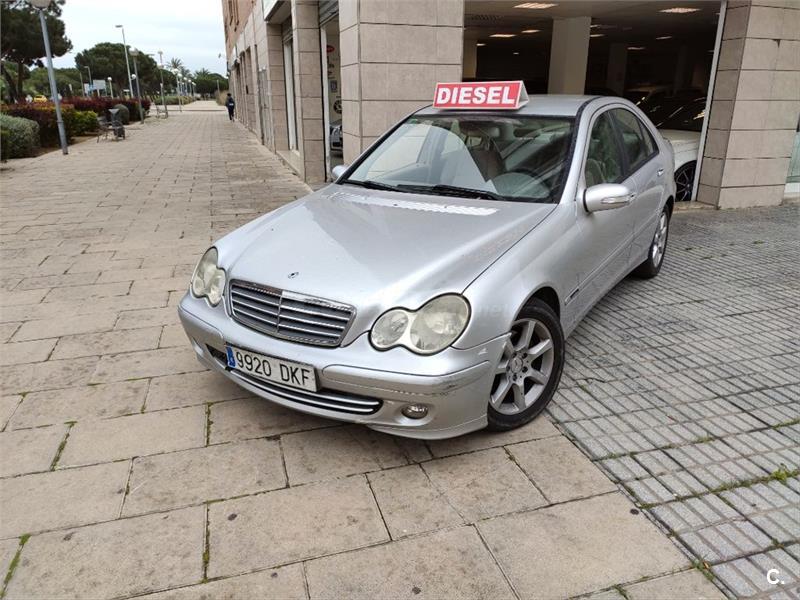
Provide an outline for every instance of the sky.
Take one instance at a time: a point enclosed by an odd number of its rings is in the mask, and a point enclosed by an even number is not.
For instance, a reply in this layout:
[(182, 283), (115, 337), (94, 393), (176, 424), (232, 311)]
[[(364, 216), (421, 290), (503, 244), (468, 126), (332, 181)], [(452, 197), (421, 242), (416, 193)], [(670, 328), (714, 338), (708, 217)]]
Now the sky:
[(121, 29), (114, 28), (116, 24), (123, 24), (127, 43), (145, 53), (155, 53), (162, 49), (165, 62), (174, 57), (181, 59), (186, 67), (193, 71), (203, 68), (225, 75), (225, 53), (222, 11), (222, 0), (67, 0), (63, 7), (62, 18), (65, 23), (67, 36), (72, 41), (73, 51), (53, 60), (56, 68), (74, 67), (74, 57), (79, 52), (101, 42), (122, 42)]

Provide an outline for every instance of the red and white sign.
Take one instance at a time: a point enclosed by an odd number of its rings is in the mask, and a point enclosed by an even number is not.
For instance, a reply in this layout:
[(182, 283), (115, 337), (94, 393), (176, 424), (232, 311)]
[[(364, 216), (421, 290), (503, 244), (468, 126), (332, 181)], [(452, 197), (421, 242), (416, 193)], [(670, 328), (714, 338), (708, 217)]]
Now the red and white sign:
[(495, 110), (500, 109), (515, 110), (527, 103), (528, 97), (522, 81), (502, 81), (498, 82), (477, 82), (437, 83), (433, 107), (443, 109), (491, 109)]

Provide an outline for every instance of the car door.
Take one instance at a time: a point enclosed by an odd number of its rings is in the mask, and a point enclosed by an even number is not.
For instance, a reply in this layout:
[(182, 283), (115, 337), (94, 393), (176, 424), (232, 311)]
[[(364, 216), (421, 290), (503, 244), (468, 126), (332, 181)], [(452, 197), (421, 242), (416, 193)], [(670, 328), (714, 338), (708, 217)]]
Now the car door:
[(632, 239), (630, 256), (631, 268), (643, 260), (651, 244), (656, 224), (666, 187), (665, 183), (666, 179), (664, 166), (659, 159), (658, 147), (644, 123), (631, 111), (624, 108), (614, 108), (612, 111), (622, 144), (628, 175), (634, 179), (637, 189), (636, 194), (628, 208), (632, 221)]
[(591, 123), (583, 163), (583, 181), (579, 191), (579, 205), (576, 209), (581, 242), (580, 255), (576, 257), (580, 265), (579, 288), (569, 299), (578, 304), (571, 309), (578, 318), (591, 308), (628, 270), (632, 232), (632, 222), (630, 206), (588, 213), (582, 205), (582, 194), (587, 188), (604, 183), (619, 183), (628, 187), (633, 195), (637, 192), (634, 178), (626, 176), (626, 165), (613, 117), (609, 110), (603, 110), (594, 115)]

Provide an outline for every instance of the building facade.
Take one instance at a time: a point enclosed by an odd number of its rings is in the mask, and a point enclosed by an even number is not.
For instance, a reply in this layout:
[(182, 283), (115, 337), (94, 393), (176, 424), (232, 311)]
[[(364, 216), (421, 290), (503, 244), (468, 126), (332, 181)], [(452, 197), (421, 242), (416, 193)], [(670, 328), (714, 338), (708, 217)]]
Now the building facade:
[(231, 91), (237, 102), (237, 118), (310, 185), (326, 182), (334, 165), (351, 162), (398, 119), (431, 102), (436, 82), (481, 79), (523, 79), (530, 92), (565, 93), (660, 93), (666, 88), (677, 95), (688, 89), (706, 98), (694, 138), (699, 140), (694, 196), (700, 202), (723, 208), (779, 204), (792, 189), (787, 183), (796, 142), (800, 109), (800, 0), (692, 0), (671, 5), (637, 0), (600, 0), (590, 3), (459, 0), (222, 0)]

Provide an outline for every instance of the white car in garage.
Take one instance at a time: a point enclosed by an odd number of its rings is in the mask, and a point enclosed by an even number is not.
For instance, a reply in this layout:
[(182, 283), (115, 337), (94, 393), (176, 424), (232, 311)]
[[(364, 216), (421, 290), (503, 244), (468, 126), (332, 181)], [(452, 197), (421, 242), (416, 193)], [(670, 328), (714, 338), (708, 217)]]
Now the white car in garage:
[(680, 106), (666, 116), (661, 118), (656, 115), (650, 116), (662, 136), (671, 143), (674, 154), (674, 174), (676, 186), (676, 202), (691, 200), (692, 188), (695, 175), (702, 125), (705, 114), (706, 97), (698, 97)]

